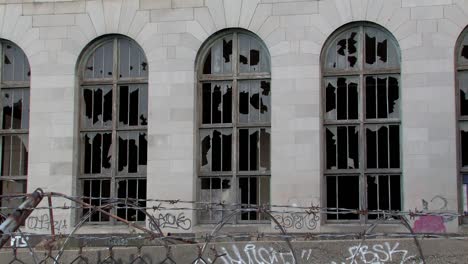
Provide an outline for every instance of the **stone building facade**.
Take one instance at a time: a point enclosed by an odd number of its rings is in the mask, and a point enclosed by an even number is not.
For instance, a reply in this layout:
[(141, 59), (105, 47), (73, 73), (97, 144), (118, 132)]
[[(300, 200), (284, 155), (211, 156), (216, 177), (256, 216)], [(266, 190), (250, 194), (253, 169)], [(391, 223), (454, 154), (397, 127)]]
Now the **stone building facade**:
[[(129, 192), (120, 195), (119, 188), (139, 188), (140, 198), (217, 202), (218, 197), (226, 202), (259, 204), (261, 198), (265, 204), (296, 206), (350, 207), (354, 209), (435, 210), (463, 213), (466, 209), (467, 176), (463, 177), (463, 154), (468, 146), (462, 147), (464, 127), (461, 94), (468, 86), (463, 71), (467, 68), (462, 46), (467, 45), (468, 0), (117, 0), (2, 0), (0, 4), (0, 37), (5, 50), (13, 44), (23, 50), (30, 65), (29, 88), (29, 126), (21, 127), (22, 136), (26, 135), (27, 171), (27, 192), (40, 188), (73, 196), (84, 196), (94, 188), (83, 167), (96, 135), (108, 143), (97, 146), (99, 172), (108, 176), (109, 183), (100, 182), (101, 195), (128, 196)], [(329, 218), (322, 216), (309, 228), (305, 225), (289, 231), (338, 232), (356, 230), (369, 219), (365, 215), (352, 220), (336, 216)], [(217, 220), (216, 216), (203, 216), (192, 209), (173, 211), (190, 223), (178, 232), (196, 232), (204, 230)], [(234, 220), (233, 228), (271, 232), (276, 230), (269, 220), (254, 213)], [(388, 166), (375, 165), (372, 169), (370, 151), (371, 132), (380, 131), (378, 127), (388, 128), (374, 148), (386, 146)], [(147, 161), (135, 161), (136, 178), (119, 178), (118, 156), (126, 150), (129, 156), (147, 157)], [(81, 211), (63, 210), (56, 212), (55, 219), (67, 223), (58, 232), (68, 233), (80, 217)], [(463, 217), (443, 220), (443, 228), (435, 231), (458, 232), (464, 228)], [(82, 232), (120, 232), (113, 223), (97, 225), (91, 223), (81, 228)], [(116, 69), (124, 61), (140, 69), (136, 75), (109, 72), (106, 80), (106, 69)], [(132, 116), (131, 93), (137, 91), (135, 128), (122, 119), (122, 112)], [(377, 95), (380, 84), (372, 84), (371, 76), (384, 80), (385, 95)], [(84, 125), (85, 115), (102, 123), (99, 128)], [(344, 149), (340, 142), (329, 149), (327, 131), (332, 133), (329, 140), (346, 139)], [(348, 83), (338, 84), (348, 74), (355, 76), (354, 88)], [(245, 171), (239, 168), (243, 154), (250, 152)], [(104, 60), (97, 73), (88, 59)], [(247, 110), (242, 110), (242, 92), (251, 91), (246, 100)], [(203, 121), (204, 102), (210, 102), (206, 109), (210, 122)], [(327, 163), (330, 151), (336, 154), (336, 164)], [(364, 106), (377, 106), (373, 119)], [(381, 60), (382, 67), (365, 68), (376, 60)], [(387, 104), (381, 116), (376, 101)], [(230, 144), (215, 143), (215, 132), (221, 138)], [(390, 208), (382, 202), (384, 196), (395, 204)], [(48, 232), (33, 224), (28, 228), (37, 232)], [(343, 118), (339, 117), (342, 105), (348, 105)], [(224, 102), (215, 107), (212, 100), (221, 100), (221, 92)], [(227, 114), (215, 122), (221, 108)], [(240, 121), (241, 114), (249, 116), (247, 124)], [(400, 230), (398, 226), (390, 224), (383, 229)], [(138, 144), (128, 131), (139, 135)], [(123, 50), (128, 48), (130, 56), (125, 59)], [(254, 117), (263, 122), (248, 124)], [(88, 170), (94, 172), (92, 157)], [(123, 85), (128, 96), (123, 102)], [(110, 111), (106, 126), (105, 109)], [(135, 213), (132, 220), (143, 220)], [(158, 205), (150, 200), (145, 206)], [(336, 98), (336, 106), (327, 103)], [(124, 166), (130, 174), (130, 163)], [(208, 172), (201, 167), (210, 164)], [(94, 135), (83, 140), (88, 132)], [(203, 141), (209, 133), (207, 146)], [(330, 95), (328, 85), (334, 86)], [(377, 89), (372, 95), (370, 87)]]

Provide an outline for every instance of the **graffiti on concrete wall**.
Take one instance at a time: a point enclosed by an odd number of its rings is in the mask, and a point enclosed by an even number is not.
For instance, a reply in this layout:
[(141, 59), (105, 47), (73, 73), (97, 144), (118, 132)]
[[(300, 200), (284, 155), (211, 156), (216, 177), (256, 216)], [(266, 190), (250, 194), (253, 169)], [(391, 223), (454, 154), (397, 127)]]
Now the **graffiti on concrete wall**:
[[(44, 231), (50, 231), (51, 227), (51, 222), (49, 214), (41, 214), (43, 215), (34, 216), (30, 216), (26, 221), (26, 225), (29, 229), (37, 231), (43, 230)], [(66, 231), (68, 227), (67, 221), (65, 219), (61, 219), (57, 220), (54, 219), (54, 228), (56, 232), (59, 232)]]
[(353, 246), (348, 249), (349, 256), (342, 261), (332, 261), (331, 264), (362, 264), (389, 263), (412, 264), (419, 264), (424, 263), (415, 255), (411, 255), (408, 250), (402, 249), (401, 250), (399, 242), (385, 242), (381, 244), (367, 245), (359, 245)]
[[(288, 213), (276, 214), (272, 216), (278, 221), (281, 226), (287, 229), (299, 229), (297, 230), (303, 229), (312, 230), (316, 229), (318, 221), (320, 219), (318, 215), (313, 213), (309, 214), (304, 212), (299, 212), (295, 213)], [(277, 225), (274, 229), (280, 229)]]
[[(293, 253), (289, 250), (277, 250), (272, 247), (260, 246), (250, 243), (240, 248), (236, 245), (231, 245), (230, 248), (222, 247), (221, 248), (223, 255), (220, 259), (221, 259), (223, 264), (266, 264), (270, 263), (279, 264), (292, 264), (296, 263), (294, 260)], [(312, 256), (312, 249), (303, 249), (301, 254), (296, 257), (300, 258), (305, 263), (310, 263)], [(208, 258), (209, 264), (214, 262)]]
[[(161, 229), (173, 229), (188, 230), (192, 227), (192, 223), (191, 219), (186, 217), (184, 213), (183, 212), (178, 214), (166, 213), (159, 213), (159, 215), (155, 215), (155, 218), (156, 222)], [(153, 231), (157, 229), (156, 228), (151, 222), (150, 227)]]
[[(413, 230), (418, 233), (446, 233), (446, 228), (445, 223), (452, 221), (457, 217), (453, 216), (428, 215), (427, 215), (419, 217), (414, 223)], [(448, 202), (446, 198), (439, 195), (435, 195), (431, 200), (427, 201), (423, 199), (422, 202), (423, 212), (434, 211), (442, 211), (447, 210)]]

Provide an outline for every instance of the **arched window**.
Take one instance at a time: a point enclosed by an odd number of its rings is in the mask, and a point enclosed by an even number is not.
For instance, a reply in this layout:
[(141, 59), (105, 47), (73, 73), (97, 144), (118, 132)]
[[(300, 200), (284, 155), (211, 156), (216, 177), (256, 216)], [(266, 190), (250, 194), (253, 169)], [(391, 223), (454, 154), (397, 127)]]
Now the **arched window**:
[(463, 222), (468, 224), (468, 27), (461, 35), (457, 45), (456, 51), (457, 73), (457, 89), (458, 103), (457, 112), (459, 123), (459, 163), (462, 188), (461, 197), (464, 217)]
[[(379, 26), (368, 23), (354, 23), (343, 27), (331, 36), (324, 48), (322, 71), (323, 97), (325, 101), (323, 105), (324, 143), (324, 173), (326, 189), (326, 203), (328, 208), (336, 208), (379, 210), (401, 210), (401, 171), (400, 148), (400, 54), (398, 44), (391, 34)], [(341, 214), (338, 209), (328, 215), (327, 220), (360, 220), (375, 219), (382, 216), (377, 214), (362, 216), (355, 214)]]
[[(243, 204), (243, 208), (259, 206), (270, 202), (270, 150), (271, 104), (270, 75), (270, 58), (266, 47), (255, 35), (244, 30), (229, 30), (217, 34), (210, 39), (201, 50), (198, 68), (198, 109), (199, 145), (198, 152), (198, 197), (200, 201), (217, 203), (219, 202)], [(201, 222), (216, 222), (223, 218), (223, 211), (200, 211), (199, 218)], [(253, 212), (243, 212), (236, 221), (252, 221), (257, 222), (267, 220), (266, 216)]]
[[(23, 51), (17, 46), (11, 42), (4, 40), (0, 40), (0, 58), (2, 58), (0, 64), (1, 69), (0, 74), (0, 91), (2, 99), (2, 110), (0, 134), (1, 138), (0, 143), (1, 154), (0, 174), (0, 195), (7, 195), (27, 192), (26, 183), (28, 171), (28, 144), (29, 122), (30, 68), (28, 60)], [(2, 199), (0, 203), (2, 207), (7, 207), (14, 208), (18, 206), (21, 200), (8, 200)], [(7, 214), (13, 210), (1, 210)]]
[[(79, 181), (82, 195), (91, 198), (84, 201), (98, 206), (108, 202), (108, 198), (125, 198), (146, 199), (147, 132), (148, 116), (148, 64), (144, 53), (137, 43), (124, 36), (115, 35), (101, 38), (90, 45), (83, 54), (79, 69), (80, 83), (80, 150), (80, 166)], [(130, 209), (121, 208), (113, 211), (118, 216), (131, 221), (144, 221), (145, 217), (143, 213)], [(89, 220), (93, 222), (110, 221), (106, 215), (96, 212)], [(140, 201), (139, 206), (145, 206), (145, 202)], [(86, 208), (83, 213), (87, 212)]]

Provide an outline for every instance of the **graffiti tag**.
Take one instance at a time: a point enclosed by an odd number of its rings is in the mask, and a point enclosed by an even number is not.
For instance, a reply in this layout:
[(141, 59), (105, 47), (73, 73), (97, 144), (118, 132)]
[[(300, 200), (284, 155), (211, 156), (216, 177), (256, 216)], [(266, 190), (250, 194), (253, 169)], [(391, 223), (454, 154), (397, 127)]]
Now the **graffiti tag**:
[[(155, 219), (158, 226), (161, 228), (177, 229), (188, 230), (192, 227), (192, 223), (191, 219), (185, 217), (184, 213), (180, 213), (176, 215), (170, 213), (162, 214), (160, 213)], [(150, 227), (153, 231), (157, 229), (156, 228), (153, 223), (152, 224), (151, 222)]]
[(344, 261), (338, 262), (332, 261), (331, 264), (356, 264), (387, 263), (413, 264), (420, 263), (424, 263), (421, 261), (419, 261), (415, 255), (410, 255), (408, 251), (403, 249), (399, 249), (400, 244), (396, 242), (392, 244), (388, 242), (381, 244), (376, 244), (372, 246), (362, 245), (353, 246), (348, 249), (349, 255)]
[[(51, 228), (51, 224), (50, 219), (48, 214), (44, 214), (40, 216), (30, 216), (27, 220), (26, 225), (29, 229), (36, 230), (50, 230)], [(55, 231), (59, 232), (67, 229), (68, 228), (66, 220), (54, 220), (54, 227)]]

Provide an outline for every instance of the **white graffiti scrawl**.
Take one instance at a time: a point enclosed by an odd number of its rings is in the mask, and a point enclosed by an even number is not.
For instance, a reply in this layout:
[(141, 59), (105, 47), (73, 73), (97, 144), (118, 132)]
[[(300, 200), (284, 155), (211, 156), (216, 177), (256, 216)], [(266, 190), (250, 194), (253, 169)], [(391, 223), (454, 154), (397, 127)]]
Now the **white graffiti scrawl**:
[(365, 245), (359, 245), (353, 246), (348, 249), (349, 255), (344, 261), (340, 261), (338, 262), (332, 261), (331, 264), (376, 264), (389, 263), (412, 264), (422, 264), (423, 262), (418, 260), (418, 258), (414, 255), (410, 255), (408, 251), (409, 250), (399, 249), (400, 245), (398, 242), (392, 244), (388, 242), (384, 242), (383, 244), (375, 244), (371, 246)]
[[(224, 247), (221, 247), (223, 256), (220, 258), (223, 264), (296, 264), (292, 253), (290, 250), (280, 251), (275, 250), (273, 247), (269, 247), (257, 246), (253, 244), (246, 244), (243, 248), (239, 249), (237, 245), (233, 245), (228, 249)], [(308, 262), (312, 257), (312, 249), (303, 249), (301, 254), (296, 257), (301, 259), (305, 263), (310, 263)], [(210, 258), (208, 260), (209, 263), (213, 263)]]

